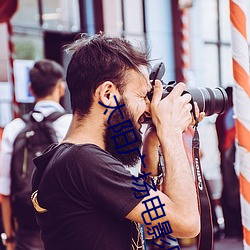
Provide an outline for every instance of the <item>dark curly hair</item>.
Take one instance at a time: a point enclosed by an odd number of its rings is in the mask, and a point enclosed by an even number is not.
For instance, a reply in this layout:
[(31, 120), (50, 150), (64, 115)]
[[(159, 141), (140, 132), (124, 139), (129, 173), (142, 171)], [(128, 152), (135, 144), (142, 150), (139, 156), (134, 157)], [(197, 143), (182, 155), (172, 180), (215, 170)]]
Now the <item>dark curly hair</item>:
[(98, 86), (104, 82), (109, 81), (113, 82), (122, 94), (125, 85), (124, 78), (126, 71), (132, 69), (138, 71), (139, 66), (149, 66), (149, 62), (148, 57), (149, 53), (145, 48), (145, 52), (142, 47), (138, 48), (134, 47), (130, 42), (122, 38), (108, 36), (101, 33), (91, 36), (87, 34), (81, 34), (81, 38), (77, 40), (72, 44), (66, 47), (66, 52), (72, 53), (72, 56), (68, 66), (66, 79), (70, 93), (71, 100), (71, 104), (73, 112), (77, 112), (80, 116), (84, 116), (89, 113), (91, 107), (93, 102), (93, 95)]
[(36, 62), (29, 72), (29, 75), (32, 89), (36, 97), (43, 98), (51, 94), (59, 81), (59, 80), (63, 80), (64, 76), (64, 70), (62, 66), (56, 62), (52, 60), (47, 59), (43, 59)]

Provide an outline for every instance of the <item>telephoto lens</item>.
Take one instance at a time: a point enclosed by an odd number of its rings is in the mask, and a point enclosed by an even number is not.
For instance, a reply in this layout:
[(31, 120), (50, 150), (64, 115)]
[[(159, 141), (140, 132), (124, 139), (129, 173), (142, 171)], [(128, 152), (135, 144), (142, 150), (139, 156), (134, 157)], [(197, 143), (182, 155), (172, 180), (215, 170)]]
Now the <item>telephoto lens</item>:
[[(205, 112), (205, 115), (208, 116), (215, 114), (220, 114), (224, 113), (227, 109), (228, 103), (228, 97), (226, 91), (222, 88), (218, 87), (214, 89), (209, 88), (205, 87), (207, 88), (186, 88), (188, 89), (183, 92), (183, 94), (188, 93), (192, 96), (192, 100), (197, 103), (197, 104), (199, 108), (200, 112)], [(174, 81), (170, 82), (166, 85), (161, 79), (165, 72), (165, 67), (163, 62), (160, 63), (155, 65), (152, 70), (150, 76), (151, 83), (152, 85), (152, 89), (148, 95), (149, 100), (151, 101), (153, 93), (154, 85), (155, 80), (157, 79), (162, 81), (164, 89), (163, 90), (162, 99), (170, 93), (176, 84), (176, 82)]]
[(197, 102), (200, 112), (205, 112), (205, 115), (208, 116), (215, 114), (221, 114), (225, 112), (227, 110), (228, 98), (226, 91), (222, 88), (218, 87), (214, 89), (208, 88), (189, 88), (188, 87), (187, 92), (191, 94), (192, 97), (194, 102)]

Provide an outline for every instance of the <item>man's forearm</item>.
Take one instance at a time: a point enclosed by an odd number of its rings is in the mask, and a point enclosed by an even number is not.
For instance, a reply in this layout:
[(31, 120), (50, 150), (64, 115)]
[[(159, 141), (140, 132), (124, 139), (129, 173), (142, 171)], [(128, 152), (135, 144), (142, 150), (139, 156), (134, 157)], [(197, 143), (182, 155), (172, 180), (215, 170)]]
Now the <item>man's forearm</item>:
[(13, 235), (14, 231), (12, 224), (12, 210), (10, 196), (8, 196), (2, 195), (2, 215), (4, 230), (7, 236), (7, 237), (11, 237)]
[(192, 174), (186, 152), (184, 146), (183, 141), (182, 134), (178, 134), (174, 136), (173, 134), (163, 135), (156, 139), (155, 127), (151, 127), (146, 131), (144, 139), (143, 154), (145, 155), (144, 162), (147, 168), (147, 172), (151, 172), (151, 175), (157, 176), (159, 174), (158, 170), (159, 156), (159, 147), (161, 143), (161, 149), (164, 160), (166, 172), (166, 178), (164, 186), (162, 191), (169, 196), (172, 201), (180, 201), (188, 195), (186, 190), (190, 190), (190, 196), (194, 198), (196, 205), (196, 191)]
[(166, 193), (172, 201), (178, 205), (182, 205), (184, 209), (187, 208), (187, 211), (193, 211), (194, 208), (198, 208), (196, 193), (196, 190), (193, 177), (183, 143), (182, 136), (177, 134), (178, 135), (170, 135), (165, 141), (162, 137), (161, 142), (161, 148), (165, 163), (166, 169), (166, 180), (164, 189), (164, 193)]
[(158, 137), (156, 133), (156, 130), (154, 126), (153, 125), (149, 125), (146, 131), (145, 131), (143, 143), (143, 155), (145, 155), (144, 160), (147, 170), (147, 172), (151, 172), (151, 175), (156, 176), (160, 173), (158, 173), (159, 153), (159, 147), (160, 145)]
[[(144, 162), (147, 168), (146, 167), (147, 171), (145, 172), (151, 172), (151, 174), (149, 175), (156, 176), (159, 174), (158, 167), (159, 157), (158, 150), (153, 149), (151, 153), (147, 153), (146, 149), (145, 151), (142, 152), (145, 154)], [(142, 169), (143, 171), (143, 168)]]

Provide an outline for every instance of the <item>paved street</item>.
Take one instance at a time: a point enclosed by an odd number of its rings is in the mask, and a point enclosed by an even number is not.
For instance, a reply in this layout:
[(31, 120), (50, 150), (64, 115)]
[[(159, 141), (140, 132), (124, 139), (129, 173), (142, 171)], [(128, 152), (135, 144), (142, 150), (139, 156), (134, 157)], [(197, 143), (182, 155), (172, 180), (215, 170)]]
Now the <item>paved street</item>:
[[(238, 238), (227, 238), (223, 239), (217, 240), (214, 242), (214, 250), (243, 250), (243, 246), (242, 239)], [(197, 247), (195, 246), (191, 246), (193, 247), (183, 247), (180, 249), (187, 250), (197, 250)]]

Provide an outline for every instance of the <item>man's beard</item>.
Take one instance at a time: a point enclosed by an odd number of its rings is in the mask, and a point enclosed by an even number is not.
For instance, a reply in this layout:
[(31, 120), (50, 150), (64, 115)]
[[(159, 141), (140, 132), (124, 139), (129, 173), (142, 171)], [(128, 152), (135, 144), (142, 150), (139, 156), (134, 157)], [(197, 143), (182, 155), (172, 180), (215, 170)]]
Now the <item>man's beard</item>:
[[(109, 126), (107, 123), (107, 128), (106, 133), (105, 131), (104, 137), (106, 145), (106, 151), (107, 151), (124, 165), (131, 167), (135, 166), (138, 162), (140, 158), (139, 150), (141, 150), (142, 142), (142, 135), (139, 128), (137, 128), (135, 118), (129, 109), (126, 105), (120, 109), (123, 115), (124, 119), (122, 117), (118, 109), (112, 115), (110, 119)], [(125, 136), (126, 136), (128, 142), (134, 142), (126, 146)], [(112, 128), (108, 129), (108, 127), (115, 126), (114, 130), (118, 131), (120, 129), (122, 129), (118, 132), (114, 132)], [(119, 106), (126, 103), (122, 99), (119, 103)], [(127, 121), (128, 119), (129, 121), (121, 125), (117, 125), (123, 122)], [(131, 152), (122, 154), (121, 152), (126, 152), (131, 150)], [(133, 131), (124, 134), (124, 132), (128, 131), (131, 130)], [(131, 120), (132, 125), (129, 124)], [(127, 125), (129, 127), (123, 127)], [(123, 135), (118, 136), (122, 133)], [(114, 137), (116, 138), (111, 138)]]

